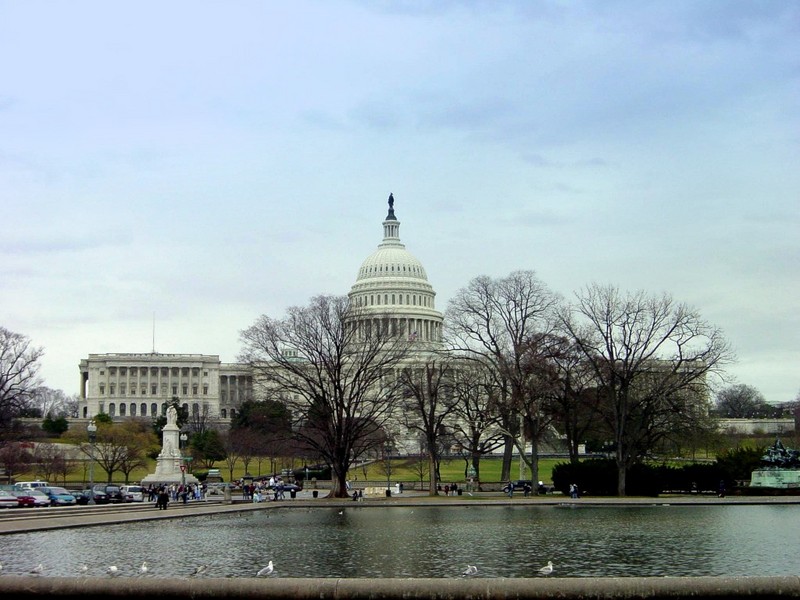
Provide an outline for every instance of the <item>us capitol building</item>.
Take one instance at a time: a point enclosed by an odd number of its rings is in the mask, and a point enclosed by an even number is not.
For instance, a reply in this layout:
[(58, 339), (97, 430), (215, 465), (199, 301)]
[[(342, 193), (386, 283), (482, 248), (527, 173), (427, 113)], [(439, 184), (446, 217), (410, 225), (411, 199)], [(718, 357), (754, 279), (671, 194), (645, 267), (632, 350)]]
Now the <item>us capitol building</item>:
[[(79, 418), (89, 419), (102, 412), (116, 419), (128, 417), (152, 417), (165, 414), (166, 407), (174, 396), (192, 417), (202, 417), (213, 423), (224, 424), (230, 422), (244, 401), (254, 400), (254, 375), (248, 364), (220, 362), (219, 355), (185, 354), (125, 353), (91, 354), (80, 362)], [(364, 260), (349, 294), (350, 301), (366, 313), (364, 318), (385, 319), (388, 311), (398, 331), (406, 331), (420, 356), (441, 345), (443, 316), (435, 307), (435, 292), (420, 261), (408, 251), (400, 240), (399, 230), (400, 224), (394, 213), (394, 199), (390, 194), (388, 214), (383, 222), (383, 239), (376, 250)]]

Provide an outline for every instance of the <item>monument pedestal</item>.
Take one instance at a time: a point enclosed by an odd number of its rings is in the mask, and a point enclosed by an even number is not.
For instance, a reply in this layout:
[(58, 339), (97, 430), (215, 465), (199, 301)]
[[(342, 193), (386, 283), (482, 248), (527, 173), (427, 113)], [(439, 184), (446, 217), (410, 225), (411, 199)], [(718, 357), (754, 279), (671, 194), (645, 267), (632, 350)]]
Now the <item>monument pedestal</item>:
[(766, 490), (785, 490), (783, 491), (793, 490), (800, 494), (800, 469), (783, 469), (767, 468), (765, 469), (757, 469), (751, 473), (750, 489), (755, 490), (761, 489)]
[(195, 484), (199, 483), (198, 479), (182, 470), (183, 462), (180, 452), (179, 439), (180, 430), (177, 424), (177, 414), (174, 408), (170, 407), (167, 412), (167, 423), (162, 430), (163, 436), (163, 442), (162, 449), (157, 458), (156, 471), (146, 476), (141, 480), (141, 484), (147, 486), (153, 484), (157, 485), (178, 483)]

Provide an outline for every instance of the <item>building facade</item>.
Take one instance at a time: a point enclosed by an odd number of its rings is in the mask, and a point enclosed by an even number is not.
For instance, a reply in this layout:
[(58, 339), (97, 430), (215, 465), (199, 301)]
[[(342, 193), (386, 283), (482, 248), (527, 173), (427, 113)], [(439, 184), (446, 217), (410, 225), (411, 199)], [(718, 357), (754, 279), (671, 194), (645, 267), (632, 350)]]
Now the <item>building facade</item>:
[[(79, 416), (83, 419), (91, 419), (95, 414), (104, 413), (116, 419), (132, 417), (152, 417), (165, 414), (166, 408), (173, 397), (193, 416), (203, 415), (208, 421), (224, 424), (231, 420), (245, 401), (254, 399), (254, 375), (248, 364), (222, 363), (217, 355), (154, 353), (137, 353), (91, 354), (80, 362)], [(394, 212), (394, 199), (390, 194), (388, 213), (382, 224), (383, 238), (377, 249), (364, 260), (348, 295), (351, 302), (361, 309), (358, 326), (368, 333), (369, 328), (387, 326), (386, 315), (391, 314), (388, 325), (395, 332), (403, 332), (413, 344), (421, 360), (432, 350), (441, 347), (443, 316), (435, 307), (435, 292), (420, 261), (406, 249), (399, 236), (400, 223)]]
[(249, 365), (221, 363), (218, 355), (180, 354), (153, 353), (91, 354), (80, 362), (79, 416), (86, 420), (101, 412), (114, 418), (163, 416), (172, 398), (177, 397), (180, 403), (193, 416), (205, 415), (208, 419), (225, 421), (232, 419), (243, 402), (253, 398), (253, 378)]

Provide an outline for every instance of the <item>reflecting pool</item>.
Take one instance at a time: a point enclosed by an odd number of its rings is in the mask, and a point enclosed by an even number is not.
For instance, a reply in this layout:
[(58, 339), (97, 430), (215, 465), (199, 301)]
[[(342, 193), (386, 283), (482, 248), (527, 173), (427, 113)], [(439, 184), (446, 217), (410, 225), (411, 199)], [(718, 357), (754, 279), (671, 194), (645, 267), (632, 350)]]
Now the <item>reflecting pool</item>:
[[(566, 504), (557, 506), (348, 507), (301, 509), (277, 509), (0, 536), (3, 574), (27, 574), (33, 566), (43, 563), (46, 576), (80, 577), (79, 567), (87, 563), (89, 576), (106, 576), (106, 567), (116, 564), (122, 577), (168, 578), (189, 576), (201, 563), (209, 567), (197, 577), (251, 577), (272, 559), (277, 577), (383, 578), (459, 577), (469, 564), (478, 566), (477, 577), (538, 577), (538, 569), (551, 560), (555, 564), (551, 577), (766, 576), (797, 575), (800, 552), (800, 507), (791, 505), (707, 506), (666, 505), (611, 507)], [(149, 568), (145, 575), (139, 575), (138, 566), (147, 559)]]

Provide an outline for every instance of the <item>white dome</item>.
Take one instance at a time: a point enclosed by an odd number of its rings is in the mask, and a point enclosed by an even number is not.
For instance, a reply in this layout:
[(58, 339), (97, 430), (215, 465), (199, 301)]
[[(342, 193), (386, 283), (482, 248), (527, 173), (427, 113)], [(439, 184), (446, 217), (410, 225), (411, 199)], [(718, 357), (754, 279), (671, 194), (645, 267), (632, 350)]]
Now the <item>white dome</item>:
[(393, 196), (389, 195), (389, 212), (383, 223), (384, 235), (383, 241), (373, 253), (364, 260), (358, 272), (356, 283), (352, 286), (349, 296), (354, 305), (361, 307), (376, 315), (391, 315), (397, 326), (409, 332), (409, 339), (439, 342), (441, 337), (442, 314), (435, 310), (435, 293), (427, 278), (426, 272), (420, 261), (407, 250), (399, 237), (399, 222), (394, 215)]

